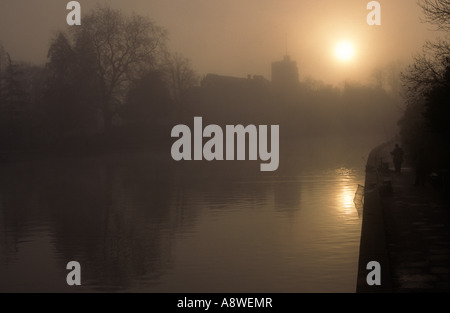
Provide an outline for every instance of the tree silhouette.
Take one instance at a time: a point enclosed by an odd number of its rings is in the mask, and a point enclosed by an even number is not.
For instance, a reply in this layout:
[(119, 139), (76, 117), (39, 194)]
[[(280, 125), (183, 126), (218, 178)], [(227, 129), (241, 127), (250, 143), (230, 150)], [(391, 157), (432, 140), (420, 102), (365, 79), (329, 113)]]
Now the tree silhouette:
[(164, 68), (166, 75), (166, 79), (171, 92), (172, 97), (175, 102), (179, 107), (183, 98), (185, 98), (186, 92), (193, 86), (197, 85), (199, 81), (198, 77), (194, 70), (193, 70), (189, 60), (180, 54), (177, 53), (173, 54), (166, 54)]
[(114, 118), (118, 108), (123, 101), (128, 85), (143, 72), (155, 66), (161, 53), (165, 49), (166, 31), (148, 19), (139, 15), (125, 16), (119, 11), (108, 7), (98, 7), (83, 18), (82, 26), (74, 28), (72, 34), (75, 41), (89, 41), (92, 46), (92, 52), (95, 62), (94, 69), (100, 85), (100, 109), (103, 119), (104, 129), (107, 133), (112, 127)]
[(414, 59), (414, 63), (410, 65), (406, 72), (402, 72), (402, 80), (406, 90), (407, 102), (422, 101), (425, 94), (445, 80), (445, 73), (450, 57), (450, 45), (448, 41), (440, 39), (436, 42), (427, 41), (423, 47), (422, 53), (415, 56)]
[(445, 71), (444, 75), (444, 79), (432, 89), (425, 95), (425, 105), (426, 109), (425, 110), (424, 115), (431, 129), (441, 135), (447, 140), (450, 140), (450, 68), (450, 62)]
[(24, 142), (28, 134), (28, 131), (30, 115), (28, 94), (23, 85), (23, 72), (21, 68), (17, 63), (13, 62), (9, 54), (5, 52), (5, 57), (6, 63), (2, 74), (0, 78), (0, 137), (5, 144), (10, 145), (19, 145)]
[(424, 13), (425, 17), (424, 21), (434, 25), (440, 30), (446, 31), (450, 30), (450, 0), (420, 0), (419, 5), (422, 9)]
[(450, 57), (450, 44), (447, 31), (450, 29), (450, 0), (420, 0), (417, 4), (421, 7), (425, 17), (424, 21), (437, 26), (437, 29), (445, 31), (444, 39), (439, 39), (435, 42), (428, 41), (424, 44), (423, 49), (421, 54), (415, 56), (413, 65), (411, 65), (406, 73), (402, 73), (402, 79), (407, 89), (407, 97), (411, 100), (423, 99), (423, 96), (436, 86), (445, 80), (445, 75)]
[(0, 43), (0, 106), (1, 106), (4, 100), (3, 99), (3, 81), (4, 71), (7, 63), (7, 59), (6, 55), (7, 55), (2, 45)]
[(399, 122), (401, 135), (404, 142), (412, 155), (418, 151), (424, 149), (428, 150), (429, 159), (436, 171), (441, 167), (447, 167), (450, 154), (449, 146), (450, 140), (450, 109), (449, 105), (450, 101), (450, 42), (448, 37), (450, 9), (450, 0), (421, 0), (419, 4), (425, 16), (424, 21), (436, 26), (436, 30), (444, 31), (444, 38), (434, 42), (428, 41), (424, 44), (422, 53), (414, 57), (414, 62), (402, 76), (402, 80), (405, 85), (407, 106), (404, 115)]
[(170, 97), (170, 94), (162, 73), (158, 71), (149, 71), (136, 80), (132, 83), (126, 97), (125, 103), (119, 112), (121, 116), (126, 123), (127, 127), (134, 132), (134, 139), (142, 140), (146, 141), (146, 144), (156, 143), (153, 139), (158, 141), (166, 139), (165, 134), (169, 132), (173, 121), (174, 109), (173, 102)]
[(44, 109), (44, 123), (47, 127), (49, 136), (54, 137), (87, 133), (93, 132), (98, 128), (97, 113), (97, 104), (100, 99), (99, 84), (93, 68), (94, 59), (89, 51), (90, 47), (89, 42), (79, 39), (73, 46), (67, 37), (64, 33), (58, 33), (54, 39), (49, 49), (48, 56), (49, 61), (46, 66), (47, 77), (46, 78), (46, 87), (43, 104)]

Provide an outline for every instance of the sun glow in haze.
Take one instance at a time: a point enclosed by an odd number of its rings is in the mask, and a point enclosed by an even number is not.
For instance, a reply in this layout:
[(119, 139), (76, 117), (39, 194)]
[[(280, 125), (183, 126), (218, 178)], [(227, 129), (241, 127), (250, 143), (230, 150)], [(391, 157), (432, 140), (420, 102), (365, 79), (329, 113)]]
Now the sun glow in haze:
[(342, 62), (346, 62), (350, 61), (354, 58), (355, 52), (355, 50), (353, 44), (349, 42), (341, 42), (336, 45), (334, 52), (337, 59)]

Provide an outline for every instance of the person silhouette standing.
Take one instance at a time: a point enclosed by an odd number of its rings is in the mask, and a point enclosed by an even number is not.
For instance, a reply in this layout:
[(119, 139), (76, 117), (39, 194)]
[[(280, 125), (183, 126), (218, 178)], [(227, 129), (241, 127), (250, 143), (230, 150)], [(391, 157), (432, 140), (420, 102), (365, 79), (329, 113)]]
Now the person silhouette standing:
[(391, 153), (393, 160), (396, 174), (401, 172), (401, 166), (403, 162), (404, 158), (404, 152), (402, 148), (397, 144), (395, 144), (395, 148), (394, 149)]

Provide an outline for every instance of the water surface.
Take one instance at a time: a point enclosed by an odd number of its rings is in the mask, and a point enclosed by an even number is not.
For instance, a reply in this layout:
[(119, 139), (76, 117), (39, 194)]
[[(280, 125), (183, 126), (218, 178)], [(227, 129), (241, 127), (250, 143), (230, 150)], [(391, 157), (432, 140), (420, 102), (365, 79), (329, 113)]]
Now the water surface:
[[(241, 171), (238, 164), (221, 170), (214, 164), (179, 165), (150, 153), (85, 158), (67, 158), (1, 165), (0, 192), (0, 291), (128, 291), (151, 292), (355, 292), (361, 221), (353, 202), (356, 189), (364, 180), (363, 161), (347, 164), (328, 162), (316, 166), (297, 164), (294, 169), (278, 173), (260, 173), (252, 169)], [(69, 287), (66, 283), (66, 264), (73, 260), (80, 262), (82, 270), (82, 287)]]

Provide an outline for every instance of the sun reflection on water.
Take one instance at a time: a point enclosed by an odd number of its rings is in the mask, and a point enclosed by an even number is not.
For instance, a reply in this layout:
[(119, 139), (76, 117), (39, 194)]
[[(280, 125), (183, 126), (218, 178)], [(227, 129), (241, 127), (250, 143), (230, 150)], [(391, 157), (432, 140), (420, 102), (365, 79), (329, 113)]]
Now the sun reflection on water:
[(355, 214), (356, 210), (355, 206), (353, 201), (355, 193), (355, 187), (353, 186), (344, 185), (338, 195), (339, 199), (339, 203), (338, 208), (340, 209), (341, 213), (346, 215), (351, 214)]
[(356, 191), (358, 186), (355, 183), (355, 175), (354, 170), (342, 167), (335, 171), (338, 177), (338, 191), (336, 195), (337, 207), (341, 215), (353, 215), (357, 212), (354, 201)]

